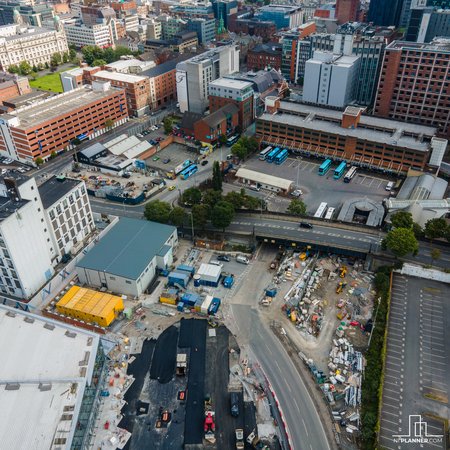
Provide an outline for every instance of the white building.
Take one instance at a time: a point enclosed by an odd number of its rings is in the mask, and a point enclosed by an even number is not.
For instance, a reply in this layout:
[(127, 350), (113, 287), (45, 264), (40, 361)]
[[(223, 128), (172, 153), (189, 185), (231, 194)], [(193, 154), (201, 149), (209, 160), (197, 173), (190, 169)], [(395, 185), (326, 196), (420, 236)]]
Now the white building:
[(307, 103), (311, 103), (342, 108), (348, 105), (354, 100), (355, 88), (357, 81), (358, 71), (360, 60), (360, 56), (351, 56), (335, 55), (330, 52), (315, 51), (313, 58), (306, 61), (303, 94), (303, 101)]
[(211, 81), (235, 73), (239, 71), (239, 48), (235, 45), (231, 45), (216, 48), (177, 64), (176, 69), (177, 94), (181, 112), (189, 111), (202, 114), (208, 107), (208, 87)]
[(53, 54), (58, 53), (62, 55), (68, 52), (68, 43), (64, 31), (58, 31), (46, 28), (33, 28), (16, 25), (16, 32), (11, 35), (11, 26), (8, 26), (8, 32), (6, 36), (0, 37), (0, 65), (2, 70), (6, 70), (12, 65), (17, 65), (26, 60), (31, 66), (41, 64), (49, 63)]
[(160, 40), (162, 37), (162, 26), (161, 21), (160, 21), (153, 18), (146, 22), (146, 38), (150, 40)]
[(175, 227), (147, 221), (122, 217), (114, 227), (77, 263), (76, 268), (80, 282), (89, 286), (99, 288), (104, 288), (117, 294), (124, 294), (136, 297), (144, 293), (155, 277), (157, 268), (165, 269), (173, 264), (173, 250), (178, 244), (177, 230)]
[(79, 23), (74, 24), (64, 24), (64, 28), (67, 38), (67, 42), (71, 45), (73, 45), (78, 48), (81, 48), (85, 46), (97, 46), (103, 48), (111, 46), (114, 44), (114, 35), (111, 24), (96, 24), (89, 27)]
[(0, 391), (0, 434), (2, 438), (1, 448), (20, 450), (30, 449), (65, 450), (72, 448), (85, 448), (82, 444), (93, 430), (96, 417), (95, 411), (102, 384), (93, 380), (102, 380), (106, 369), (104, 351), (101, 344), (99, 335), (58, 321), (0, 305), (0, 341), (4, 344), (0, 348), (0, 357), (3, 362), (0, 368), (0, 376), (3, 385)]

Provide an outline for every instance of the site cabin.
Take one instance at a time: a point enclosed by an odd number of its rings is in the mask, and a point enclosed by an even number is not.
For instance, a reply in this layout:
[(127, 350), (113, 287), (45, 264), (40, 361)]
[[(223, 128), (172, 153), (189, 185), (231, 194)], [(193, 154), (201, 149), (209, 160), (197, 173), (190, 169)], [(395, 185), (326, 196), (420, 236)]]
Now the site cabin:
[(184, 376), (186, 375), (187, 365), (187, 354), (185, 353), (179, 353), (181, 354), (177, 354), (176, 363), (176, 375), (179, 376)]

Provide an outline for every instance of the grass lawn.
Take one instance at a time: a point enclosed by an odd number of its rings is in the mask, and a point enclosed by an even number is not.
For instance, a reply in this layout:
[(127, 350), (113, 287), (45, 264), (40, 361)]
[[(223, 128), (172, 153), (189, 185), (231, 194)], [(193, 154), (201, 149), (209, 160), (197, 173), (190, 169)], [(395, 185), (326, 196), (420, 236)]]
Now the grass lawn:
[[(59, 72), (52, 73), (39, 77), (35, 80), (29, 80), (30, 86), (33, 88), (59, 93), (63, 92), (63, 89), (59, 74), (70, 69), (71, 68), (67, 68)], [(75, 67), (77, 66), (72, 66)]]

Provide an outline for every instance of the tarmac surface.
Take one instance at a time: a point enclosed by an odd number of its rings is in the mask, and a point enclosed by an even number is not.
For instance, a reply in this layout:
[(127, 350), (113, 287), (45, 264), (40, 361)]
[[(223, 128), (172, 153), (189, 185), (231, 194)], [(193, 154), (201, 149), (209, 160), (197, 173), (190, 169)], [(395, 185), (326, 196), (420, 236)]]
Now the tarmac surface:
[(167, 383), (172, 380), (176, 366), (177, 345), (178, 337), (178, 328), (172, 326), (163, 331), (157, 340), (153, 356), (150, 372), (150, 379), (157, 380), (162, 384)]

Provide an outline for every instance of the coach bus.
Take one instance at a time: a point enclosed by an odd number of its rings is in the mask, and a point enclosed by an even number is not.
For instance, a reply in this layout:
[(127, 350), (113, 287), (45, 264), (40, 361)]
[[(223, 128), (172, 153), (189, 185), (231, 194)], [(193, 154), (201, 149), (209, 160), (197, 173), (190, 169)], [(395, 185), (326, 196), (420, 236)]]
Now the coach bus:
[(280, 165), (288, 158), (288, 154), (289, 154), (287, 149), (285, 149), (283, 150), (277, 154), (274, 160), (275, 164)]
[(229, 138), (228, 138), (226, 142), (226, 146), (230, 147), (235, 144), (238, 140), (239, 139), (239, 135), (234, 135)]
[(331, 220), (334, 214), (335, 210), (335, 208), (331, 207), (330, 206), (327, 210), (324, 218), (327, 220)]
[(332, 162), (331, 159), (328, 159), (324, 161), (319, 168), (318, 173), (318, 174), (322, 176), (326, 174), (329, 170), (331, 166)]
[(339, 164), (339, 166), (335, 169), (334, 173), (333, 178), (337, 180), (341, 178), (344, 174), (345, 170), (347, 166), (345, 161), (344, 161)]
[(272, 163), (275, 159), (275, 158), (282, 150), (282, 149), (278, 147), (276, 148), (270, 152), (269, 153), (266, 158), (266, 160), (268, 163)]
[(182, 171), (180, 175), (181, 179), (186, 180), (192, 175), (196, 173), (198, 170), (198, 169), (197, 165), (193, 164), (191, 165)]
[(259, 160), (260, 160), (264, 161), (269, 153), (271, 152), (272, 148), (273, 147), (269, 146), (260, 152), (259, 156)]
[(317, 210), (314, 215), (314, 218), (322, 218), (326, 212), (327, 208), (327, 204), (326, 202), (322, 202), (319, 206)]
[(350, 183), (350, 182), (354, 177), (355, 176), (357, 171), (357, 167), (356, 166), (352, 166), (347, 172), (344, 177), (344, 182), (346, 183)]

